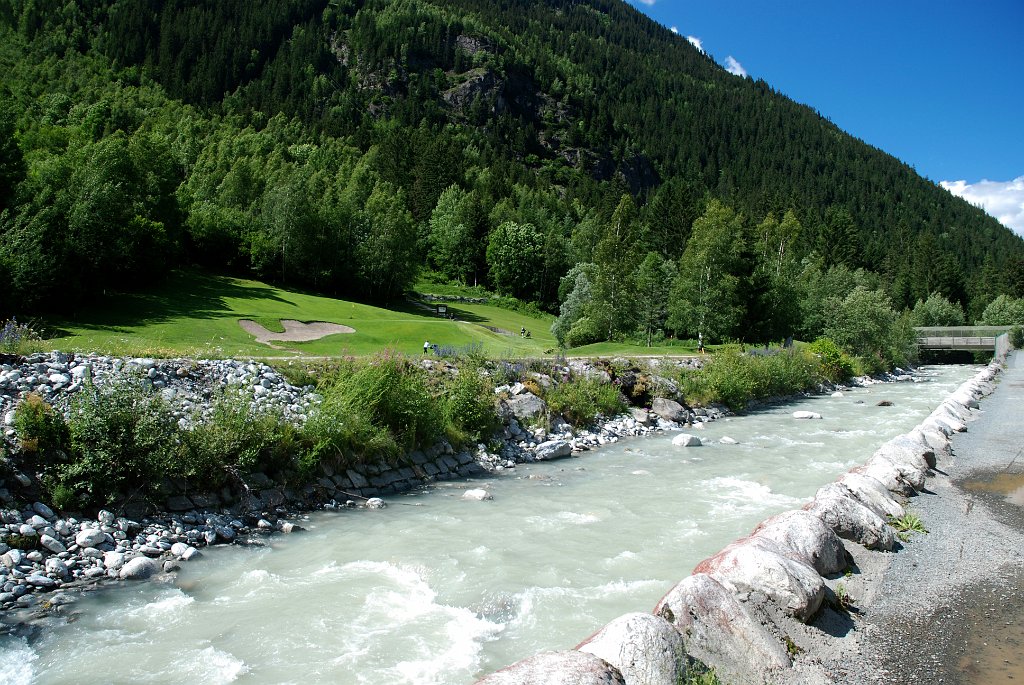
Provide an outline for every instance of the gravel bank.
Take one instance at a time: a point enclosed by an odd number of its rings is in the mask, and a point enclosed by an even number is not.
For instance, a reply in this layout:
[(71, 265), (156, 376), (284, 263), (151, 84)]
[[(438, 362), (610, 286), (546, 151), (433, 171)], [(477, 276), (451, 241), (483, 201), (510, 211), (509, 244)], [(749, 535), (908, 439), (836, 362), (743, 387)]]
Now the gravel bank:
[(855, 600), (855, 610), (848, 617), (826, 610), (809, 626), (792, 626), (794, 642), (804, 650), (783, 682), (796, 683), (824, 681), (844, 685), (867, 683), (963, 683), (967, 685), (1012, 681), (1019, 648), (1000, 648), (999, 641), (1019, 641), (1024, 618), (1024, 508), (985, 485), (995, 477), (1024, 473), (1024, 376), (1020, 356), (1012, 352), (995, 393), (983, 400), (967, 432), (954, 435), (951, 455), (938, 454), (935, 475), (928, 479), (927, 490), (910, 499), (907, 510), (920, 517), (929, 534), (913, 534), (896, 553), (873, 552), (848, 543), (859, 572), (829, 582), (834, 588), (840, 581)]

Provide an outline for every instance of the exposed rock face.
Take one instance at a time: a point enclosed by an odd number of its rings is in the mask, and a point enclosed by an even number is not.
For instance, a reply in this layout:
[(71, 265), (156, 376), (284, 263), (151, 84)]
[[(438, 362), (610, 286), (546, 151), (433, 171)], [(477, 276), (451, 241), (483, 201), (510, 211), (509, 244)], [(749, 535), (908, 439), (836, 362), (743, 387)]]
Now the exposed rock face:
[(653, 612), (669, 621), (684, 635), (688, 653), (706, 663), (714, 665), (722, 682), (739, 683), (764, 683), (772, 671), (790, 666), (791, 661), (782, 643), (774, 639), (759, 619), (748, 612), (747, 607), (736, 598), (735, 594), (709, 575), (696, 574), (682, 580), (660, 601)]
[(626, 681), (616, 668), (602, 659), (589, 653), (577, 651), (562, 651), (541, 653), (523, 660), (478, 681), (478, 685), (593, 685), (626, 685)]
[(675, 627), (662, 617), (644, 613), (629, 613), (615, 619), (576, 648), (581, 651), (593, 654), (605, 660), (620, 671), (627, 685), (655, 685), (684, 682), (687, 674), (687, 657), (682, 637)]
[(819, 518), (803, 510), (795, 510), (781, 513), (763, 522), (754, 530), (752, 536), (771, 540), (783, 554), (811, 566), (822, 576), (842, 571), (848, 564), (846, 551), (839, 537)]
[(788, 614), (805, 622), (816, 612), (824, 598), (824, 583), (821, 576), (808, 564), (785, 554), (774, 541), (767, 537), (749, 537), (728, 546), (721, 552), (697, 565), (693, 572), (708, 574), (727, 587), (733, 587), (742, 592), (760, 592), (772, 599)]

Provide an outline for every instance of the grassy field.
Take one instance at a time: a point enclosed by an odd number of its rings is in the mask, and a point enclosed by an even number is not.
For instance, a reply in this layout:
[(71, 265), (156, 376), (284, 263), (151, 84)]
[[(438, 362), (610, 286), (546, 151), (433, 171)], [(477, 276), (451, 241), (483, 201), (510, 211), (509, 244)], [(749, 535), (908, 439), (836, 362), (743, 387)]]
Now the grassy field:
[[(43, 344), (48, 349), (139, 356), (249, 357), (369, 355), (386, 348), (409, 354), (421, 354), (424, 341), (457, 348), (479, 343), (487, 355), (505, 357), (545, 357), (555, 353), (556, 343), (550, 331), (552, 316), (536, 317), (485, 304), (449, 304), (449, 310), (458, 320), (443, 319), (409, 301), (388, 309), (277, 288), (260, 282), (184, 270), (172, 275), (161, 287), (144, 293), (114, 295), (68, 316), (43, 320), (51, 335)], [(276, 342), (274, 347), (259, 343), (239, 326), (239, 319), (251, 319), (272, 331), (282, 331), (281, 320), (324, 321), (346, 325), (356, 330), (352, 334), (335, 334), (310, 342)], [(692, 351), (683, 347), (647, 348), (618, 344), (604, 343), (571, 351), (582, 356), (609, 355), (686, 354)], [(524, 327), (532, 333), (529, 339), (519, 335)]]

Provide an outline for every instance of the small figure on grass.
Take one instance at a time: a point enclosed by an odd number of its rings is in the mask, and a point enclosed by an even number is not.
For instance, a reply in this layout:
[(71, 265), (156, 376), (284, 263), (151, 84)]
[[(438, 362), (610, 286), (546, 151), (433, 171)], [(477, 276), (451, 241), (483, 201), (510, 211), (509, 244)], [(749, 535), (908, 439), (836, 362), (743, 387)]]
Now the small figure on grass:
[(429, 354), (431, 347), (431, 343), (430, 345), (429, 341), (425, 341), (423, 345), (423, 354), (425, 355)]

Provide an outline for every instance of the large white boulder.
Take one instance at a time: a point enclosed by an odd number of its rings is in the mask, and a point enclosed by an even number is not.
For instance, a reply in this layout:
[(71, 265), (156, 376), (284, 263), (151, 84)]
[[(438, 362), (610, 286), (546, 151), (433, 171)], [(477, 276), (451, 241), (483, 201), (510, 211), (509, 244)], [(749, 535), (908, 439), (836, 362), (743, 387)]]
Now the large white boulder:
[(685, 682), (687, 673), (687, 656), (682, 636), (673, 625), (660, 616), (644, 613), (629, 613), (615, 619), (577, 647), (580, 651), (594, 654), (619, 669), (627, 685), (656, 685)]
[(772, 540), (783, 554), (809, 565), (823, 576), (841, 571), (848, 566), (847, 553), (839, 537), (819, 517), (802, 510), (794, 510), (781, 513), (762, 522), (753, 532), (751, 536)]
[(809, 419), (813, 420), (818, 419), (822, 419), (822, 415), (818, 413), (810, 411), (803, 410), (799, 410), (792, 413), (793, 418), (805, 420)]
[(547, 460), (569, 456), (572, 450), (570, 442), (562, 440), (551, 440), (538, 444), (535, 449), (535, 457), (539, 460)]
[(823, 578), (808, 564), (785, 555), (773, 541), (767, 538), (749, 537), (732, 544), (714, 556), (701, 562), (693, 572), (709, 574), (723, 584), (742, 592), (760, 592), (770, 598), (788, 614), (802, 621), (808, 620), (818, 609), (825, 595)]
[(102, 531), (96, 528), (87, 528), (80, 531), (76, 536), (75, 541), (78, 546), (83, 548), (88, 547), (95, 547), (106, 540), (106, 534)]
[(478, 685), (627, 685), (622, 675), (614, 666), (595, 655), (578, 651), (542, 652), (541, 653), (520, 661), (478, 681)]
[(846, 496), (827, 486), (818, 492), (813, 501), (804, 508), (820, 518), (842, 538), (854, 541), (870, 549), (891, 550), (895, 543), (894, 531), (882, 518), (850, 496)]
[(672, 443), (674, 446), (693, 447), (702, 446), (703, 443), (699, 437), (691, 434), (684, 433), (680, 433), (673, 438)]
[(653, 612), (671, 622), (685, 638), (687, 652), (705, 663), (714, 664), (719, 677), (725, 682), (766, 682), (771, 673), (790, 666), (791, 660), (782, 643), (774, 638), (759, 618), (752, 613), (752, 603), (741, 603), (732, 590), (707, 574), (695, 574), (683, 579), (662, 598)]
[(903, 507), (879, 480), (863, 473), (850, 471), (838, 479), (836, 485), (842, 487), (855, 499), (883, 519), (903, 516), (905, 512)]
[(119, 577), (123, 580), (144, 580), (150, 577), (159, 571), (159, 567), (156, 561), (145, 557), (136, 557), (124, 563), (119, 572)]

